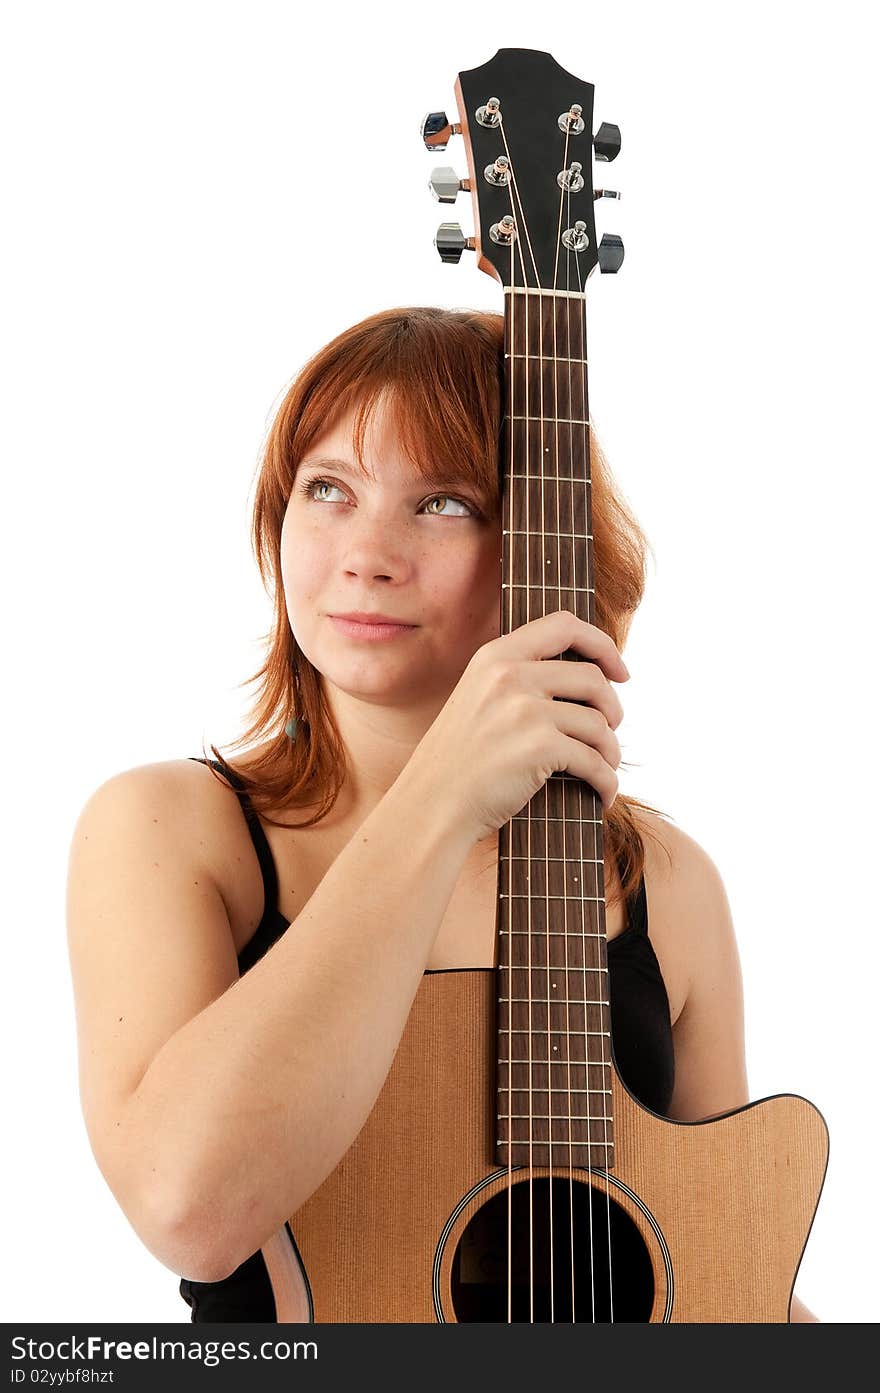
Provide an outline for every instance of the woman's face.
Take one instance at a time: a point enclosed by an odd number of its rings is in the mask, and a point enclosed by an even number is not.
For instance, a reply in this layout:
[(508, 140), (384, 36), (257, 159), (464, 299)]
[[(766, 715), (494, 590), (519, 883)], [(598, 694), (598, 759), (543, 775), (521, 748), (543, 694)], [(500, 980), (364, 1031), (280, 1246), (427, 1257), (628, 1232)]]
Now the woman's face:
[[(281, 567), (289, 620), (297, 645), (325, 679), (351, 696), (386, 706), (423, 706), (431, 713), (440, 708), (477, 648), (500, 634), (501, 520), (484, 515), (475, 483), (444, 479), (429, 483), (416, 472), (399, 448), (392, 420), (380, 401), (370, 418), (362, 449), (369, 479), (360, 475), (352, 439), (353, 411), (316, 439), (298, 469), (284, 519), (281, 540)], [(348, 636), (330, 617), (352, 611), (378, 612), (417, 626), (383, 642)]]

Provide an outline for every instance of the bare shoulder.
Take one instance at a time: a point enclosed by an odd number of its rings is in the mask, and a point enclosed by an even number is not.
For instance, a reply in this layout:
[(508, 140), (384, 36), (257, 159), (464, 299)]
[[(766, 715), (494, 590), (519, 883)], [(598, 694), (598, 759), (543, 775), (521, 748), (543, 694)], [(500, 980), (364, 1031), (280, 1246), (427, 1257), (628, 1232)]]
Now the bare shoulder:
[(642, 837), (645, 852), (646, 870), (649, 866), (654, 883), (665, 888), (681, 890), (686, 881), (694, 877), (718, 875), (717, 867), (709, 854), (700, 843), (669, 818), (647, 809), (632, 807), (631, 812)]
[(669, 1116), (685, 1120), (704, 1118), (741, 1105), (748, 1100), (745, 1058), (742, 973), (731, 910), (722, 875), (712, 855), (692, 836), (668, 819), (638, 809), (633, 811), (641, 828), (653, 835), (645, 836), (645, 876), (652, 938), (669, 989), (676, 1063), (676, 1084)]
[[(228, 783), (204, 765), (192, 759), (178, 758), (132, 766), (111, 775), (91, 793), (87, 802), (116, 795), (142, 795), (160, 806), (169, 816), (184, 815), (191, 807), (194, 799), (202, 803), (205, 790), (213, 786), (222, 793), (224, 789), (232, 792)], [(221, 804), (219, 797), (216, 801), (218, 808)]]
[(209, 772), (192, 762), (173, 760), (126, 769), (102, 782), (84, 803), (72, 832), (68, 864), (66, 910), (70, 963), (76, 1010), (81, 1101), (89, 1135), (102, 1172), (134, 1223), (145, 1222), (152, 1203), (120, 1124), (147, 1070), (164, 1043), (233, 984), (238, 975), (234, 937), (224, 899), (211, 867), (211, 844), (222, 821), (224, 787), (215, 781), (216, 794), (195, 782)]
[(634, 817), (643, 835), (646, 885), (659, 913), (664, 917), (671, 916), (683, 932), (704, 939), (708, 936), (732, 932), (726, 893), (720, 870), (710, 853), (690, 834), (667, 818), (643, 809), (633, 809)]
[(236, 923), (240, 908), (229, 892), (229, 864), (240, 852), (244, 825), (237, 795), (222, 775), (196, 760), (179, 758), (136, 765), (113, 774), (91, 793), (78, 817), (77, 830), (110, 826), (121, 817), (133, 828), (140, 825), (156, 829), (156, 833), (174, 843), (178, 853), (194, 872), (211, 881), (223, 900), (232, 923)]
[(698, 997), (716, 993), (718, 982), (725, 980), (736, 991), (739, 980), (738, 955), (731, 912), (722, 876), (714, 859), (697, 839), (666, 817), (635, 807), (632, 813), (641, 833), (645, 852), (645, 881), (650, 935), (666, 982), (673, 1022), (679, 1022), (689, 1002), (692, 1009)]

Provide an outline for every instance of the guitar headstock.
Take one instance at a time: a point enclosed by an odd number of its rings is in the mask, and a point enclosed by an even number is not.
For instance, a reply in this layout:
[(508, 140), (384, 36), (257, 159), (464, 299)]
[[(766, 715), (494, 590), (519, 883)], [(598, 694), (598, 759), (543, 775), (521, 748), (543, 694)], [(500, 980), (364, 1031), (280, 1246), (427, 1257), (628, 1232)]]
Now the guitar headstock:
[(457, 223), (441, 223), (435, 243), (443, 261), (458, 261), (464, 248), (476, 250), (479, 268), (505, 285), (582, 292), (597, 263), (602, 271), (616, 272), (624, 258), (621, 238), (606, 233), (597, 247), (593, 202), (603, 196), (620, 198), (618, 192), (593, 188), (593, 159), (612, 161), (620, 150), (620, 128), (604, 122), (593, 136), (593, 86), (564, 70), (550, 54), (538, 50), (502, 48), (483, 66), (459, 73), (454, 87), (460, 120), (452, 124), (441, 111), (428, 114), (422, 124), (422, 137), (429, 150), (443, 150), (451, 137), (460, 133), (465, 144), (469, 176), (462, 181), (448, 165), (434, 170), (429, 187), (440, 202), (453, 202), (460, 188), (471, 191), (475, 223), (475, 237), (466, 237)]

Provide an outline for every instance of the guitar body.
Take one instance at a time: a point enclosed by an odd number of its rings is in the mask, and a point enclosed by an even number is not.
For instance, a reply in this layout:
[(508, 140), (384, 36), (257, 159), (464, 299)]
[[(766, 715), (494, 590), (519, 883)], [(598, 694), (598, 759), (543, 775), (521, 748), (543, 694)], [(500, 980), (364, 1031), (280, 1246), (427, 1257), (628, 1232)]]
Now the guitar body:
[[(340, 1164), (288, 1223), (264, 1248), (279, 1322), (431, 1323), (476, 1320), (551, 1320), (572, 1321), (571, 1272), (575, 1271), (575, 1318), (688, 1322), (787, 1322), (794, 1281), (819, 1199), (829, 1151), (825, 1123), (813, 1105), (798, 1096), (774, 1096), (708, 1122), (671, 1123), (639, 1105), (613, 1070), (614, 1169), (589, 1173), (556, 1168), (552, 1188), (547, 1167), (505, 1169), (493, 1160), (496, 972), (469, 969), (424, 975), (388, 1078), (366, 1123)], [(514, 1275), (515, 1306), (508, 1308), (507, 1231), (511, 1184), (533, 1235), (533, 1266)], [(553, 1298), (546, 1278), (547, 1231), (551, 1199), (555, 1218)], [(609, 1213), (612, 1281), (608, 1282)], [(543, 1296), (529, 1296), (536, 1283)]]

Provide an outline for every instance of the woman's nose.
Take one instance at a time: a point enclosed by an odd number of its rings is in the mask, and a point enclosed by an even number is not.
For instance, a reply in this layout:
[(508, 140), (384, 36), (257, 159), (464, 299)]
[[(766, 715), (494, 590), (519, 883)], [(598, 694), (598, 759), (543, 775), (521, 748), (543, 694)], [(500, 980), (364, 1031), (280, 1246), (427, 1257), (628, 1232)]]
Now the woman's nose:
[(411, 562), (402, 548), (389, 542), (383, 543), (366, 539), (348, 547), (343, 560), (344, 568), (352, 574), (371, 579), (401, 580), (407, 576), (411, 569)]

